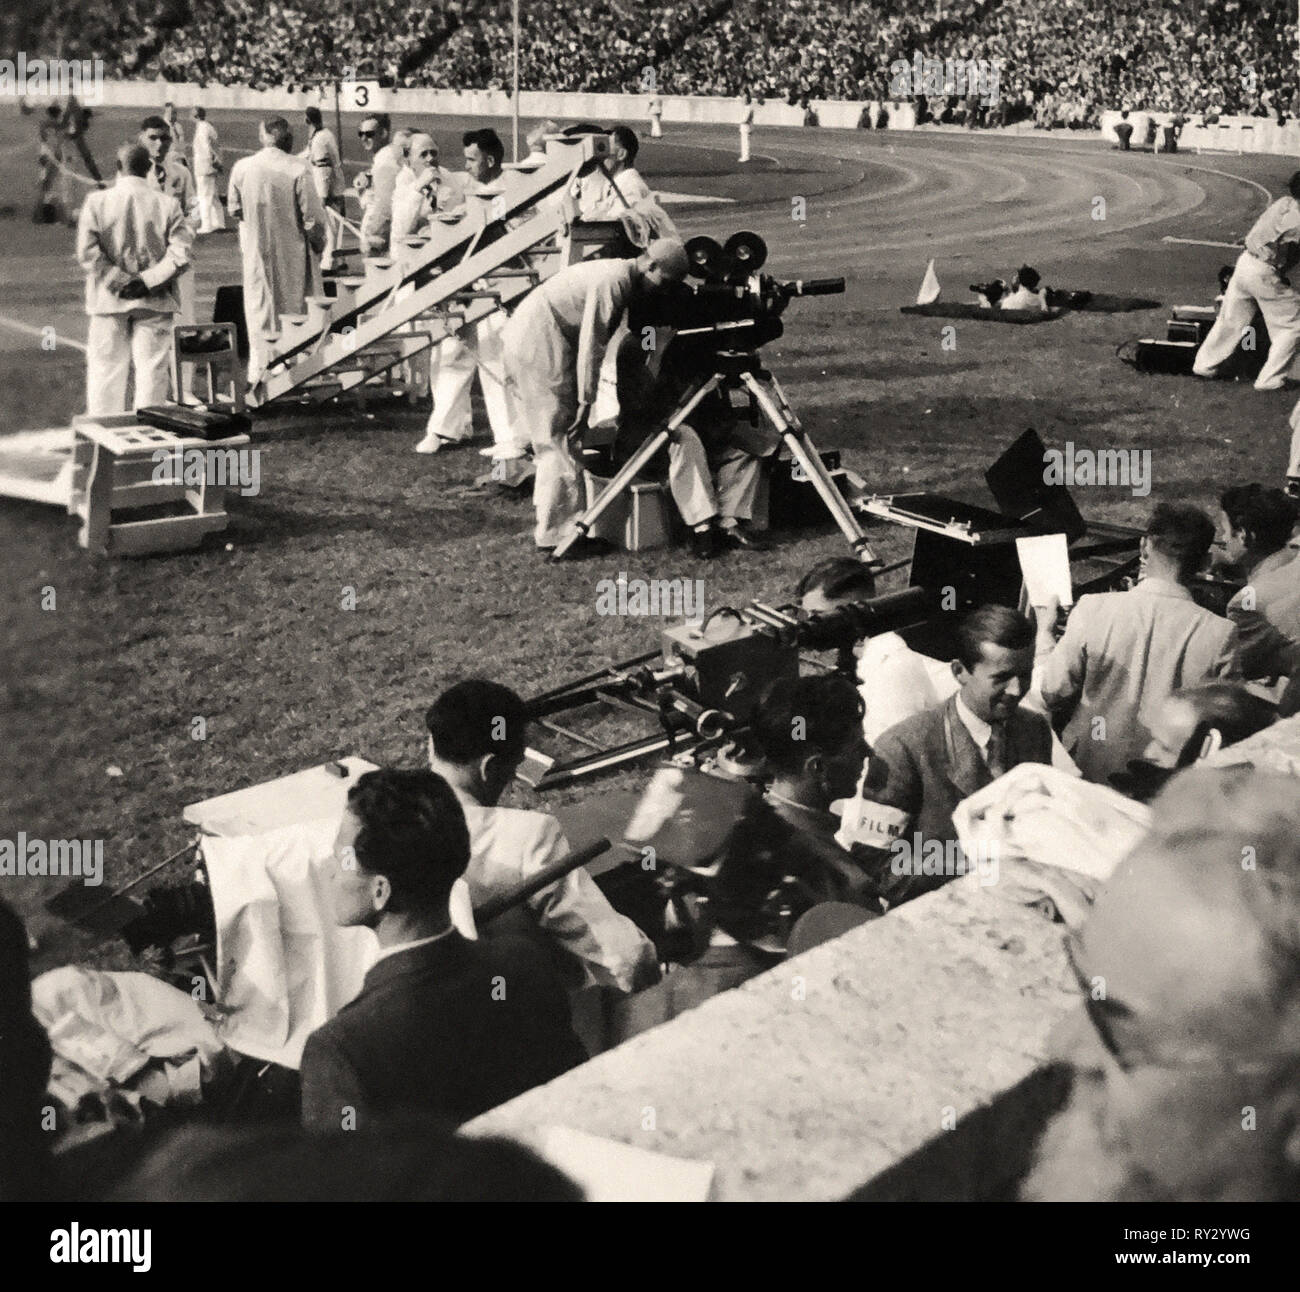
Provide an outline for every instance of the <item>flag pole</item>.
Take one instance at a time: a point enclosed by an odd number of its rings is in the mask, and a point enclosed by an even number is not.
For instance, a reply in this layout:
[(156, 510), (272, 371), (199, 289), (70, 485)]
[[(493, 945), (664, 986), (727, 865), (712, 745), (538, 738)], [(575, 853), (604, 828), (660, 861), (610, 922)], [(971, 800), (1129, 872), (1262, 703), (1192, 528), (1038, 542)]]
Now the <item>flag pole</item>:
[(520, 0), (512, 0), (513, 56), (512, 100), (512, 122), (513, 160), (518, 163), (520, 156), (520, 122), (519, 117), (520, 97), (519, 73), (520, 61)]

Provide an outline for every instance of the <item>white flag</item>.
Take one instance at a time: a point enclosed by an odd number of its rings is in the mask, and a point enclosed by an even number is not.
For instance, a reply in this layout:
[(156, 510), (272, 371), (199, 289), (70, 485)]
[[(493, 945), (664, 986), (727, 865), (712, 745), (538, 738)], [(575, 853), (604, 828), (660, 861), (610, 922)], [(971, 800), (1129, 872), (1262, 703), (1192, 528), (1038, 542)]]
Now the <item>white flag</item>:
[(930, 259), (929, 263), (917, 297), (916, 305), (926, 305), (938, 300), (941, 290), (934, 266), (934, 260)]

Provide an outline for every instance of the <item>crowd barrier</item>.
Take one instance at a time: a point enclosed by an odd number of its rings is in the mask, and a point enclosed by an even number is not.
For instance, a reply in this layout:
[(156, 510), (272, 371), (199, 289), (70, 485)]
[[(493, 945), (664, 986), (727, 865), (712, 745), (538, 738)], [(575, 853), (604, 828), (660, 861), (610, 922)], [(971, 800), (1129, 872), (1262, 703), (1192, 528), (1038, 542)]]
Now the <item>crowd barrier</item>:
[[(249, 110), (297, 113), (310, 104), (333, 105), (332, 90), (251, 89), (243, 86), (210, 85), (157, 81), (104, 81), (102, 102), (105, 106), (138, 108), (159, 107), (168, 99), (182, 110), (200, 104), (211, 110)], [(380, 89), (367, 87), (365, 107), (402, 115), (437, 115), (504, 117), (511, 115), (511, 95), (499, 90)], [(520, 96), (521, 116), (534, 119), (648, 122), (652, 95), (523, 91)], [(738, 99), (706, 96), (660, 96), (664, 123), (738, 124), (745, 110)], [(819, 127), (854, 130), (864, 119), (874, 126), (882, 109), (880, 104), (837, 100), (815, 100), (809, 105)], [(805, 126), (805, 109), (779, 100), (753, 105), (755, 126)], [(914, 129), (915, 109), (911, 103), (886, 103), (889, 129)], [(359, 110), (350, 86), (342, 95), (344, 110)]]
[[(1300, 155), (1300, 121), (1290, 121), (1279, 127), (1275, 117), (1249, 116), (1222, 116), (1213, 124), (1201, 124), (1197, 117), (1184, 122), (1178, 140), (1180, 151), (1199, 151), (1203, 150), (1281, 155)], [(1147, 143), (1150, 123), (1154, 122), (1158, 132), (1173, 121), (1175, 114), (1168, 112), (1130, 111), (1127, 119), (1134, 127), (1131, 146), (1140, 147)], [(1120, 111), (1103, 112), (1101, 119), (1102, 137), (1112, 142), (1118, 142), (1114, 127), (1122, 119)]]

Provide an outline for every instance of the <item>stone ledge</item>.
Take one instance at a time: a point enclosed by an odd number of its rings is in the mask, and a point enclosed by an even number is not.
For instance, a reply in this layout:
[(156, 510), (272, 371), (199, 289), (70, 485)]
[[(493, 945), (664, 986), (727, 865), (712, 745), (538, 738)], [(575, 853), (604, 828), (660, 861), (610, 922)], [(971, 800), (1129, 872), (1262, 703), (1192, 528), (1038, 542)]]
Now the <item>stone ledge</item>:
[(716, 1163), (714, 1196), (723, 1200), (833, 1200), (845, 1197), (924, 1151), (955, 1119), (960, 1123), (1031, 1080), (1043, 1069), (1048, 1032), (1077, 996), (1063, 956), (1060, 927), (975, 885), (971, 877), (920, 898), (885, 917), (798, 957), (476, 1119), (464, 1128), (470, 1134), (505, 1134), (536, 1145), (542, 1127), (557, 1123), (663, 1153)]

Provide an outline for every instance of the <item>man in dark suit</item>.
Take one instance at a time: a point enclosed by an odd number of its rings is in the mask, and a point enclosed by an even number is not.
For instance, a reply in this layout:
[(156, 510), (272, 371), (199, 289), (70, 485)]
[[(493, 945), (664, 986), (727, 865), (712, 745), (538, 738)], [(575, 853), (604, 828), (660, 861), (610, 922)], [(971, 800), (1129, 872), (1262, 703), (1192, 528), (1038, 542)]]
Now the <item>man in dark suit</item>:
[(1022, 762), (1052, 763), (1052, 732), (1046, 717), (1019, 708), (1031, 682), (1036, 632), (1027, 619), (1007, 607), (988, 606), (969, 612), (957, 630), (959, 656), (952, 667), (961, 689), (942, 704), (905, 719), (883, 733), (876, 744), (856, 820), (845, 827), (857, 844), (872, 846), (870, 869), (890, 906), (938, 887), (961, 871), (960, 866), (934, 864), (931, 845), (942, 845), (947, 860), (955, 857), (956, 834), (952, 812), (961, 801)]
[(475, 943), (454, 930), (449, 913), (450, 890), (469, 864), (470, 844), (464, 814), (449, 784), (430, 771), (381, 770), (365, 774), (351, 790), (336, 844), (337, 867), (331, 877), (335, 919), (341, 926), (370, 926), (378, 936), (382, 954), (367, 974), (360, 995), (308, 1039), (301, 1065), (303, 1123), (313, 1131), (364, 1130), (397, 1113), (416, 1111), (460, 1123), (562, 1073), (586, 1057), (570, 1027), (567, 994), (542, 955), (529, 942), (511, 935)]

